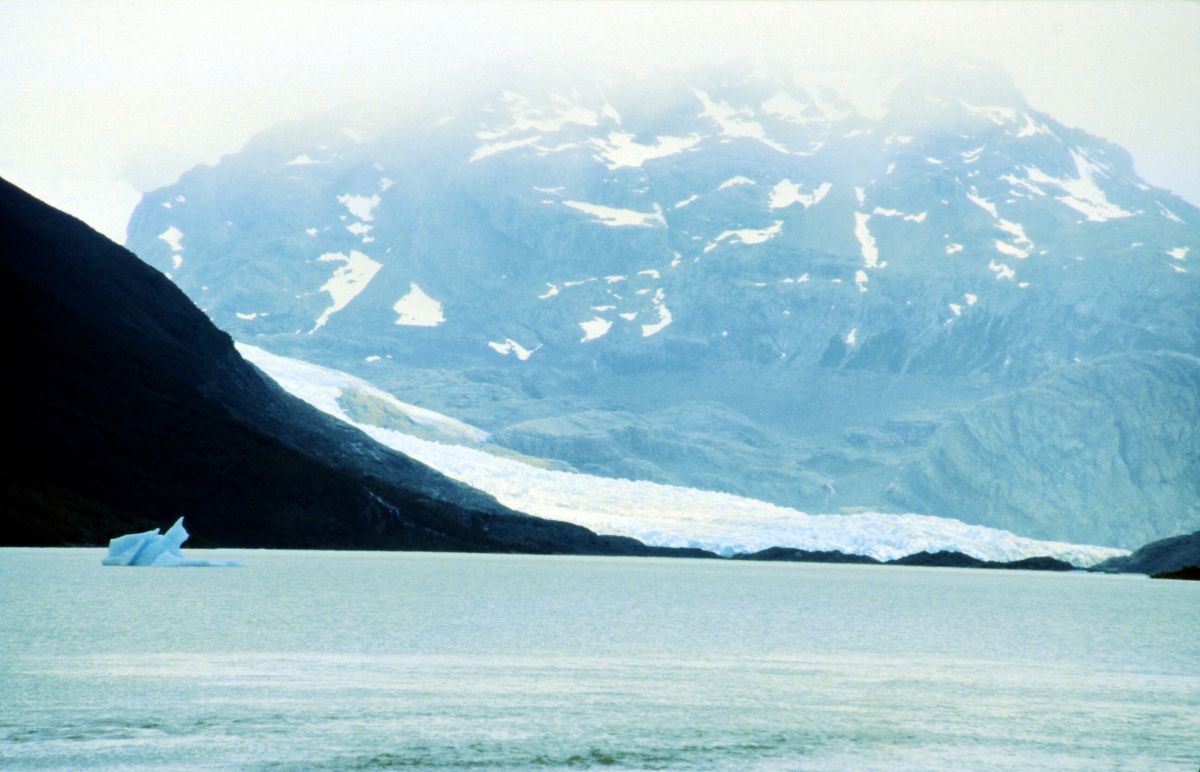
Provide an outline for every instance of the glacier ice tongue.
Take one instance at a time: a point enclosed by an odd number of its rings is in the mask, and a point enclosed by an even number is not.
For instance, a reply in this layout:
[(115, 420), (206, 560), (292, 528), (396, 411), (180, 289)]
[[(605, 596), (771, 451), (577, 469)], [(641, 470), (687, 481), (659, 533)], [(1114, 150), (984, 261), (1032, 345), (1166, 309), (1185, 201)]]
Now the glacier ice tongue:
[(233, 561), (213, 561), (189, 558), (183, 555), (180, 548), (189, 535), (183, 525), (183, 519), (181, 516), (165, 534), (160, 534), (158, 528), (142, 533), (130, 534), (110, 539), (108, 555), (103, 559), (102, 564), (108, 566), (206, 567), (235, 567), (240, 565)]

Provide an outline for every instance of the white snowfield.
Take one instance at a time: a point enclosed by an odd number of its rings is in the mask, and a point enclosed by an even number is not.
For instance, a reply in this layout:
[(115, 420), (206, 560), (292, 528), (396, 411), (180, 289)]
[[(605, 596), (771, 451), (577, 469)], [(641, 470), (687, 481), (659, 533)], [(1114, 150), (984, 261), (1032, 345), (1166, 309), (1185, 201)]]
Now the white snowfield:
[[(467, 484), (492, 494), (504, 505), (532, 515), (579, 524), (599, 533), (629, 536), (655, 546), (697, 547), (728, 555), (777, 546), (861, 554), (885, 560), (921, 551), (957, 550), (984, 560), (1010, 560), (1047, 555), (1085, 567), (1126, 551), (1111, 548), (1027, 539), (1001, 530), (939, 517), (874, 513), (847, 515), (813, 515), (741, 496), (682, 487), (542, 469), (461, 445), (433, 442), (402, 433), (350, 421), (337, 402), (337, 395), (347, 386), (384, 393), (352, 376), (239, 343), (238, 351), (288, 391), (330, 415), (358, 427), (374, 439)], [(452, 418), (440, 419), (463, 426)]]

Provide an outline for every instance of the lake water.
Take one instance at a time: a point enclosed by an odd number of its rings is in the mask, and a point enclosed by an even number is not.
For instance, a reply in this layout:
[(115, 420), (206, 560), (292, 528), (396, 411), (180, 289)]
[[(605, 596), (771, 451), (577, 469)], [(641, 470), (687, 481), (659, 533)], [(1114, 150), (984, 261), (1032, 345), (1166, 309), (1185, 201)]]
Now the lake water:
[(804, 564), (756, 564), (689, 560), (221, 550), (190, 555), (240, 560), (243, 569), (101, 568), (102, 550), (0, 550), (0, 767), (249, 767), (260, 768), (517, 767), (719, 768), (1196, 769), (1200, 766), (1200, 584), (1124, 576)]

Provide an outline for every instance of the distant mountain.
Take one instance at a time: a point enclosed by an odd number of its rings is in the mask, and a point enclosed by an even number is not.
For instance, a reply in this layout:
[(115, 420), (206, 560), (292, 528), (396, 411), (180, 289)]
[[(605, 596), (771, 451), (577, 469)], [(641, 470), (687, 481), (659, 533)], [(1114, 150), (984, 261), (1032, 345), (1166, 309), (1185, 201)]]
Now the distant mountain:
[(1178, 571), (1185, 568), (1200, 566), (1200, 530), (1194, 533), (1171, 537), (1153, 542), (1139, 548), (1129, 555), (1114, 557), (1094, 566), (1095, 570), (1112, 572), (1157, 574)]
[(118, 534), (150, 528), (185, 514), (197, 546), (441, 549), (616, 554), (659, 554), (630, 539), (598, 536), (584, 528), (525, 516), (390, 449), (286, 394), (238, 356), (228, 335), (220, 331), (163, 275), (79, 222), (0, 180), (0, 312), (10, 404), (4, 422), (5, 471), (0, 496), (0, 545), (101, 544)]
[[(413, 402), (476, 424), (514, 451), (553, 459), (582, 471), (722, 490), (816, 511), (914, 510), (1056, 538), (1131, 546), (1199, 524), (1192, 472), (1173, 461), (1195, 436), (1175, 438), (1160, 428), (1197, 415), (1195, 382), (1186, 372), (1200, 352), (1200, 209), (1139, 179), (1125, 151), (1030, 107), (1003, 73), (980, 66), (910, 78), (897, 89), (884, 118), (869, 120), (832, 92), (747, 66), (722, 66), (645, 79), (501, 73), (411, 111), (361, 106), (269, 129), (214, 167), (199, 167), (143, 199), (130, 224), (129, 248), (167, 274), (223, 328), (254, 345), (359, 374)], [(985, 463), (949, 448), (989, 398), (1005, 397), (1014, 415), (1044, 396), (1041, 377), (1097, 394), (1088, 411), (1066, 411), (1053, 423), (1017, 421), (1013, 450), (990, 445)], [(1098, 420), (1119, 427), (1120, 440), (1077, 454), (1023, 452), (1028, 443), (1062, 449)], [(1147, 469), (1160, 462), (1173, 469), (1166, 478), (1092, 475), (1083, 464), (1123, 470)], [(1125, 395), (1169, 394), (1178, 402), (1130, 405)], [(1012, 490), (1042, 476), (1052, 491)]]

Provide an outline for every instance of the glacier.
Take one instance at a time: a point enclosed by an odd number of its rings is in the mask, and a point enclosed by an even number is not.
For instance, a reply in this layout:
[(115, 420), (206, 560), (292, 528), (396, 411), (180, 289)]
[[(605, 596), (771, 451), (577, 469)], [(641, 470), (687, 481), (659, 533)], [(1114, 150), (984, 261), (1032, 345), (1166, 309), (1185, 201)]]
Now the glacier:
[[(776, 546), (866, 555), (884, 561), (923, 551), (959, 551), (983, 560), (1006, 561), (1049, 555), (1083, 568), (1128, 551), (1107, 547), (1030, 539), (999, 529), (936, 516), (871, 512), (852, 514), (812, 514), (733, 494), (636, 480), (610, 478), (540, 468), (463, 444), (435, 441), (352, 420), (338, 402), (344, 390), (378, 390), (365, 381), (345, 373), (238, 343), (238, 352), (289, 392), (329, 415), (356, 427), (377, 441), (466, 484), (489, 493), (506, 506), (531, 515), (578, 524), (598, 533), (632, 537), (652, 546), (700, 548), (727, 556)], [(462, 423), (447, 417), (445, 423), (462, 427)], [(476, 437), (488, 436), (476, 429)]]
[(106, 566), (204, 567), (239, 567), (238, 563), (231, 561), (214, 561), (189, 558), (181, 553), (180, 547), (189, 537), (181, 516), (164, 534), (160, 534), (159, 529), (116, 537), (110, 540), (108, 553), (101, 563)]

